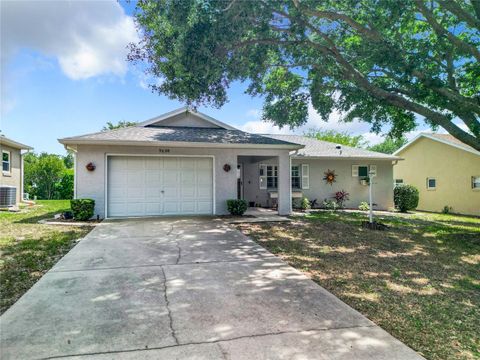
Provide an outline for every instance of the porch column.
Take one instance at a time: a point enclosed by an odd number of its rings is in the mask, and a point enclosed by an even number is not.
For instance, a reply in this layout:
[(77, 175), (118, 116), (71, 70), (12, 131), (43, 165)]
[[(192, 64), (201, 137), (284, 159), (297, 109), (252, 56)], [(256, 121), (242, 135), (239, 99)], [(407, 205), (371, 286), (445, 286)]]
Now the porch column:
[(285, 151), (280, 155), (278, 157), (278, 215), (289, 215), (291, 212), (291, 178), (290, 159), (289, 152)]

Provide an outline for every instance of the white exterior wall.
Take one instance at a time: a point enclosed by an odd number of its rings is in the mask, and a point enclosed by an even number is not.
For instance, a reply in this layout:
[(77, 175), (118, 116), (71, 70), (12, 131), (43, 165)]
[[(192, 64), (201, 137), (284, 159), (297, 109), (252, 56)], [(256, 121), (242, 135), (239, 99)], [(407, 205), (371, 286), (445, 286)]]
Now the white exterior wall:
[[(393, 175), (393, 165), (391, 161), (356, 160), (357, 161), (348, 160), (298, 159), (292, 159), (292, 165), (308, 164), (310, 169), (310, 184), (309, 189), (303, 189), (304, 195), (310, 200), (317, 199), (317, 204), (321, 205), (324, 199), (332, 199), (336, 191), (344, 190), (348, 192), (350, 200), (345, 203), (346, 208), (357, 208), (362, 201), (368, 202), (368, 186), (360, 185), (360, 177), (352, 177), (352, 165), (377, 165), (377, 176), (373, 178), (373, 203), (378, 204), (374, 209), (385, 210), (394, 207), (393, 198), (393, 188), (394, 184)], [(323, 180), (324, 174), (328, 169), (334, 170), (337, 177), (332, 186), (328, 184)]]
[[(206, 148), (179, 148), (164, 146), (160, 149), (168, 149), (169, 153), (159, 153), (159, 146), (150, 147), (144, 146), (109, 146), (87, 145), (78, 145), (76, 157), (75, 170), (76, 198), (90, 198), (95, 200), (95, 216), (105, 217), (106, 171), (106, 154), (121, 154), (125, 155), (132, 154), (141, 155), (172, 156), (189, 155), (193, 156), (200, 155), (212, 155), (214, 159), (215, 214), (227, 214), (226, 199), (237, 199), (237, 184), (236, 169), (238, 156), (278, 156), (280, 164), (279, 176), (289, 176), (283, 181), (279, 178), (279, 186), (282, 191), (289, 191), (290, 181), (290, 171), (289, 166), (285, 166), (289, 161), (289, 150), (266, 149)], [(285, 198), (279, 199), (279, 212), (283, 214), (289, 214), (291, 205), (289, 195)], [(91, 162), (97, 167), (92, 173), (87, 170), (86, 165)], [(232, 167), (228, 173), (223, 170), (224, 164), (228, 164)]]
[[(373, 185), (373, 200), (377, 205), (376, 209), (382, 209), (387, 210), (393, 207), (393, 166), (391, 161), (363, 161), (341, 160), (324, 160), (318, 159), (304, 160), (292, 159), (292, 165), (308, 164), (310, 169), (310, 184), (309, 189), (303, 189), (303, 194), (310, 200), (317, 199), (317, 205), (321, 205), (324, 199), (331, 199), (336, 191), (344, 190), (350, 193), (350, 199), (345, 205), (350, 208), (357, 208), (362, 201), (368, 202), (368, 186), (364, 186), (360, 184), (360, 178), (351, 176), (352, 172), (351, 169), (352, 165), (377, 165), (377, 176), (374, 180)], [(263, 206), (267, 206), (271, 205), (271, 201), (269, 201), (268, 190), (264, 189), (260, 189), (259, 180), (259, 164), (278, 164), (278, 160), (275, 158), (253, 162), (244, 162), (244, 199), (250, 202), (254, 202)], [(323, 180), (324, 174), (327, 169), (334, 170), (337, 175), (337, 180), (333, 185), (329, 185)], [(281, 191), (288, 194), (285, 189)]]

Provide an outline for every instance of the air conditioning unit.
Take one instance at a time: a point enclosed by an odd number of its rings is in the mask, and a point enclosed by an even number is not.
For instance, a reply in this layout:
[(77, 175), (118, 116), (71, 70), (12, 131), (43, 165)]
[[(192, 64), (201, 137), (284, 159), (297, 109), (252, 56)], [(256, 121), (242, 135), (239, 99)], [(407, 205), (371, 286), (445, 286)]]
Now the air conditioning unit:
[(16, 194), (17, 188), (13, 186), (0, 186), (0, 207), (8, 207), (15, 206), (16, 204)]

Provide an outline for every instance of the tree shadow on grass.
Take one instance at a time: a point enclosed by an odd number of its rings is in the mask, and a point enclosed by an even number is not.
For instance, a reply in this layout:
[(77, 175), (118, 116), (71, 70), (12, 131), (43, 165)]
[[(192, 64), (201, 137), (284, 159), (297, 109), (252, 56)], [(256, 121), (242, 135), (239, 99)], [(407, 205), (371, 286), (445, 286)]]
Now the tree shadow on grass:
[(362, 214), (330, 213), (307, 219), (297, 218), (292, 224), (260, 225), (244, 230), (269, 250), (279, 255), (292, 265), (308, 274), (317, 282), (410, 346), (432, 359), (468, 357), (478, 355), (478, 334), (480, 330), (477, 320), (480, 316), (480, 241), (480, 233), (472, 222), (463, 228), (452, 222), (441, 223), (419, 219), (408, 219), (386, 216), (376, 216), (381, 221), (386, 223), (391, 227), (384, 231), (372, 231), (361, 227)]

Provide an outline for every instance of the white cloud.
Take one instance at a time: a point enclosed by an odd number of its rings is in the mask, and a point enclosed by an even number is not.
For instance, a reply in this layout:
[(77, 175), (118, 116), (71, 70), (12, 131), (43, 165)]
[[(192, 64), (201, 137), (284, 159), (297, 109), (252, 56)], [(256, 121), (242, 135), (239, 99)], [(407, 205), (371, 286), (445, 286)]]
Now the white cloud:
[(383, 141), (383, 136), (370, 132), (370, 125), (367, 123), (358, 121), (348, 122), (344, 122), (340, 121), (342, 115), (338, 112), (333, 112), (330, 116), (328, 122), (325, 122), (310, 104), (309, 109), (309, 117), (306, 124), (296, 129), (290, 129), (288, 126), (281, 129), (270, 122), (265, 122), (260, 119), (261, 115), (261, 111), (257, 109), (252, 109), (247, 112), (246, 116), (256, 118), (259, 120), (249, 121), (239, 127), (241, 130), (253, 133), (269, 134), (302, 134), (312, 128), (319, 128), (326, 130), (346, 131), (355, 135), (363, 135), (372, 145)]
[(24, 48), (32, 49), (44, 55), (56, 58), (63, 72), (71, 79), (84, 79), (105, 74), (124, 75), (127, 70), (126, 56), (128, 51), (126, 47), (130, 42), (137, 41), (138, 37), (132, 18), (126, 15), (121, 6), (116, 1), (0, 1), (1, 23), (1, 61), (3, 72), (6, 65), (18, 51)]

